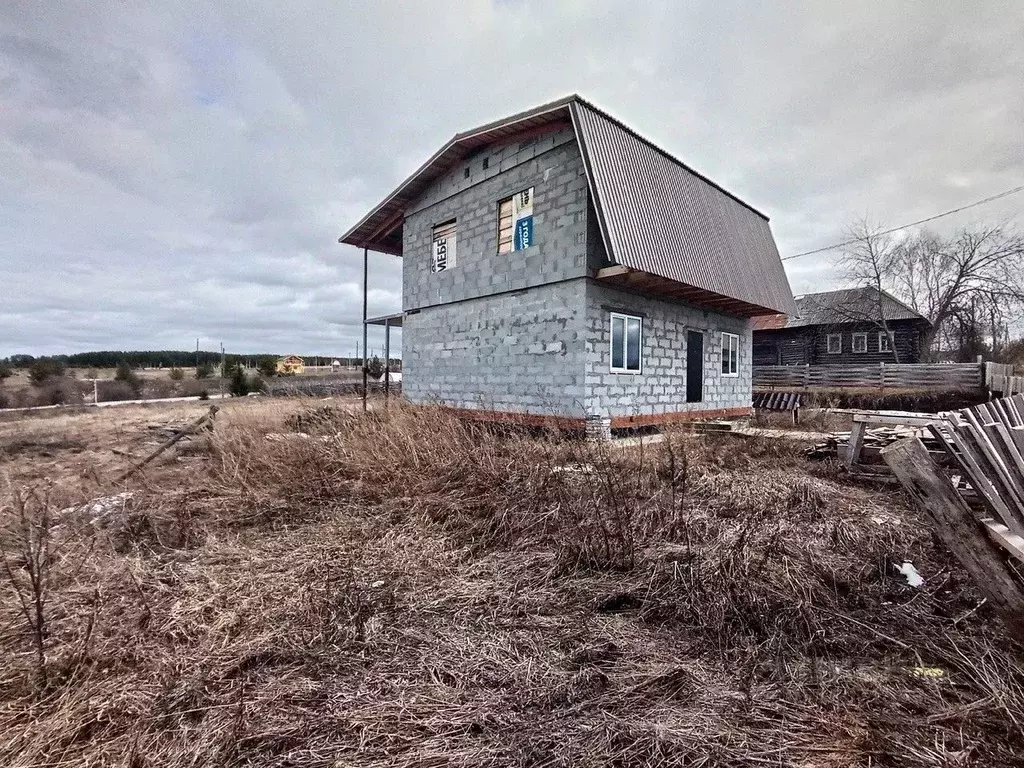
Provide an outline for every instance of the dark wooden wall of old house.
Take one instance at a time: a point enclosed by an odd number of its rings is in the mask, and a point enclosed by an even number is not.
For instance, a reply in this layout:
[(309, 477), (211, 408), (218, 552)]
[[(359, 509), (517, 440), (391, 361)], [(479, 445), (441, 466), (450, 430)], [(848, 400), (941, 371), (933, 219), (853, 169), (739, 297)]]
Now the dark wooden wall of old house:
[[(869, 323), (846, 323), (832, 326), (806, 326), (788, 329), (753, 331), (753, 365), (859, 365), (883, 362), (898, 362), (894, 352), (880, 352), (879, 326)], [(890, 324), (893, 333), (899, 363), (919, 363), (922, 357), (921, 340), (924, 329), (920, 323), (895, 321)], [(827, 338), (829, 334), (840, 334), (842, 338), (842, 351), (837, 354), (829, 354), (827, 348)], [(867, 333), (867, 352), (853, 352), (853, 333)]]

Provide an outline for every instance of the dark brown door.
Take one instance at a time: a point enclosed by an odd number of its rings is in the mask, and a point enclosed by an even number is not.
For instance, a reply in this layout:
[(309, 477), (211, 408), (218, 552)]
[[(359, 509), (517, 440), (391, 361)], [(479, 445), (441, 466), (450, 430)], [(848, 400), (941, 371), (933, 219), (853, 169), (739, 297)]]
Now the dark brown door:
[(703, 398), (703, 381), (704, 337), (702, 333), (694, 331), (687, 331), (686, 348), (686, 401), (691, 403), (702, 402)]

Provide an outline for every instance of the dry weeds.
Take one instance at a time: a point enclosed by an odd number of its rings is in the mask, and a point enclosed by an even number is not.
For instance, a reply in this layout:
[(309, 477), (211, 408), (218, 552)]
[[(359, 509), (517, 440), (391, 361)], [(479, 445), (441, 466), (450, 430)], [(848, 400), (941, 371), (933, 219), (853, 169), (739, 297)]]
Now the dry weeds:
[[(124, 514), (99, 525), (74, 512), (43, 526), (46, 501), (18, 508), (9, 489), (1, 537), (18, 583), (27, 584), (16, 507), (34, 520), (34, 534), (54, 537), (43, 621), (44, 682), (29, 622), (8, 583), (0, 605), (0, 761), (11, 766), (131, 765), (392, 766), (1012, 766), (1024, 747), (1024, 681), (1017, 654), (960, 569), (898, 498), (845, 484), (840, 469), (806, 464), (790, 441), (675, 435), (661, 445), (624, 451), (547, 436), (495, 433), (429, 409), (396, 408), (368, 413), (293, 408), (267, 416), (267, 408), (239, 408), (220, 423), (203, 459), (172, 471), (158, 468), (137, 479)], [(910, 559), (927, 579), (924, 588), (911, 588), (893, 567)]]

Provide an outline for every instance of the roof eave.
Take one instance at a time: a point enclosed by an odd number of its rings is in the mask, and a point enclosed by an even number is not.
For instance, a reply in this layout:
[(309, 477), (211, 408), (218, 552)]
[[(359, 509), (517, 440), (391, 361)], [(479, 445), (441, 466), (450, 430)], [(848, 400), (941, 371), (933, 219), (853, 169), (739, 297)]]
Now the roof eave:
[(581, 100), (578, 95), (573, 94), (537, 107), (456, 134), (382, 201), (375, 206), (354, 225), (339, 238), (338, 243), (377, 249), (379, 238), (395, 230), (394, 226), (383, 232), (375, 231), (370, 235), (359, 236), (358, 232), (425, 175), (440, 161), (459, 146), (485, 135), (489, 132), (510, 127), (522, 122), (544, 116), (564, 109), (568, 115), (569, 104)]

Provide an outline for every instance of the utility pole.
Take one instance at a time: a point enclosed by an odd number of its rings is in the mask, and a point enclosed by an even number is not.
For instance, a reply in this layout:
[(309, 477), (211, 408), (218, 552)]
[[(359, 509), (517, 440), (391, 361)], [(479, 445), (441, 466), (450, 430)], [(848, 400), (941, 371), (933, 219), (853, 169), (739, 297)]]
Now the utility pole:
[(219, 381), (220, 379), (220, 393), (222, 398), (224, 393), (224, 383), (225, 367), (226, 359), (224, 346), (222, 341), (220, 345), (221, 353), (221, 367)]
[(196, 372), (199, 368), (199, 345), (200, 341), (197, 337), (196, 344), (196, 349), (195, 362)]

